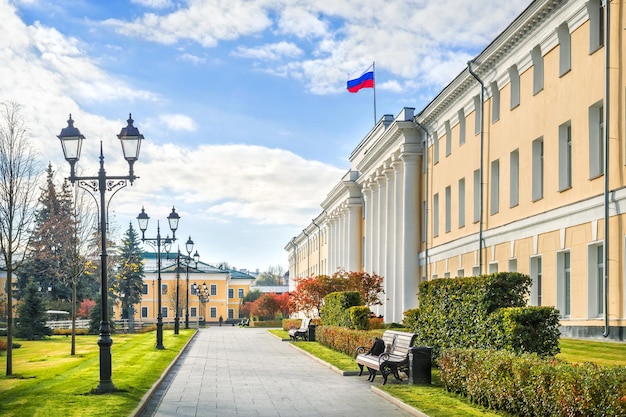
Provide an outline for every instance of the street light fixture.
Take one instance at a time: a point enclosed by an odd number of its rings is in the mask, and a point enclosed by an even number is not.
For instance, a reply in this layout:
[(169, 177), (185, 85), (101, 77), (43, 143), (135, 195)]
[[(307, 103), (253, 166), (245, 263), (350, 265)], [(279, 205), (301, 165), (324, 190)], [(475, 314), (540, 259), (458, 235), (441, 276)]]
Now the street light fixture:
[(107, 204), (105, 196), (106, 191), (115, 191), (109, 198), (109, 202), (116, 192), (134, 182), (138, 177), (134, 175), (133, 165), (138, 159), (141, 142), (144, 138), (133, 124), (132, 115), (128, 115), (127, 126), (122, 128), (118, 138), (121, 144), (124, 156), (129, 165), (129, 176), (107, 176), (105, 171), (102, 141), (100, 143), (100, 167), (97, 176), (75, 176), (75, 166), (80, 158), (82, 143), (85, 138), (75, 126), (70, 113), (67, 127), (63, 128), (57, 137), (60, 140), (65, 160), (70, 164), (70, 182), (87, 191), (96, 199), (96, 192), (100, 194), (99, 218), (99, 228), (101, 240), (101, 312), (100, 335), (98, 342), (100, 358), (100, 380), (96, 393), (106, 393), (116, 391), (111, 378), (112, 370), (111, 350), (112, 342), (108, 311), (107, 255), (106, 248)]
[(179, 247), (176, 257), (176, 314), (175, 319), (174, 334), (179, 334), (179, 326), (180, 321), (179, 314), (179, 283), (181, 262), (186, 265), (186, 304), (185, 327), (187, 330), (189, 327), (189, 306), (188, 302), (189, 292), (189, 266), (193, 260), (197, 266), (199, 259), (199, 255), (197, 249), (192, 259), (191, 254), (193, 250), (194, 243), (190, 235), (186, 243), (186, 247), (187, 255), (182, 255)]
[[(194, 283), (193, 282), (192, 287), (194, 291), (198, 297), (199, 301), (200, 304), (204, 304), (209, 301), (209, 290), (205, 282), (201, 286)], [(206, 322), (206, 317), (205, 320)]]
[(163, 342), (163, 335), (162, 304), (161, 265), (161, 249), (162, 243), (166, 253), (169, 253), (172, 242), (176, 241), (175, 233), (178, 227), (180, 217), (173, 206), (171, 213), (167, 217), (170, 228), (173, 234), (171, 240), (168, 234), (164, 240), (160, 233), (160, 225), (157, 220), (157, 234), (155, 238), (146, 238), (145, 233), (150, 218), (143, 207), (137, 218), (139, 226), (142, 233), (142, 242), (150, 244), (157, 252), (157, 275), (158, 287), (157, 291), (158, 297), (157, 325), (156, 344), (156, 349), (165, 349)]

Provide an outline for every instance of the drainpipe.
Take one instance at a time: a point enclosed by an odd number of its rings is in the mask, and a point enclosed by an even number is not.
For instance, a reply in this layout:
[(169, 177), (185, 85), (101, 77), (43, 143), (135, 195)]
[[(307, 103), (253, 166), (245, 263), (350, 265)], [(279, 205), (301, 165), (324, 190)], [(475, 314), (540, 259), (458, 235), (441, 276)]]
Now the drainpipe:
[(484, 99), (485, 89), (483, 81), (478, 76), (471, 68), (472, 61), (468, 61), (467, 64), (469, 73), (478, 81), (481, 86), (481, 107), (480, 130), (480, 166), (479, 170), (480, 176), (480, 203), (479, 226), (479, 271), (481, 275), (483, 272), (483, 255), (482, 251), (483, 247), (483, 213), (484, 209), (483, 196), (483, 170), (484, 126)]
[(321, 229), (319, 225), (315, 222), (315, 218), (314, 220), (313, 218), (312, 223), (317, 227), (318, 231), (318, 275), (322, 274), (321, 267)]
[(609, 171), (609, 130), (610, 100), (609, 101), (610, 86), (610, 1), (604, 0), (605, 12), (605, 31), (604, 35), (605, 41), (605, 102), (604, 106), (605, 110), (604, 132), (604, 231), (604, 278), (604, 330), (603, 337), (608, 337), (610, 332), (609, 321), (609, 313), (608, 309), (609, 305)]
[(414, 117), (413, 120), (414, 124), (420, 128), (425, 132), (424, 147), (424, 151), (425, 179), (425, 190), (426, 204), (425, 211), (424, 215), (426, 220), (423, 225), (424, 229), (425, 237), (425, 276), (427, 281), (429, 279), (428, 268), (428, 224), (429, 190), (429, 182), (428, 149), (428, 139), (429, 135), (428, 131), (422, 124), (417, 121), (417, 117)]

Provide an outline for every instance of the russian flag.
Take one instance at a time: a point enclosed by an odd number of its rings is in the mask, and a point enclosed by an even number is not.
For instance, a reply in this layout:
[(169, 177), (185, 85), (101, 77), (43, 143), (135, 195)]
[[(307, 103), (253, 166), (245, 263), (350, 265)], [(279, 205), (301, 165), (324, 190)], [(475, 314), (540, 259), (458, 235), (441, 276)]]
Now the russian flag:
[(347, 84), (347, 90), (352, 93), (356, 93), (363, 88), (374, 88), (375, 84), (374, 77), (374, 69), (373, 64), (365, 70), (361, 75), (355, 78), (348, 79)]

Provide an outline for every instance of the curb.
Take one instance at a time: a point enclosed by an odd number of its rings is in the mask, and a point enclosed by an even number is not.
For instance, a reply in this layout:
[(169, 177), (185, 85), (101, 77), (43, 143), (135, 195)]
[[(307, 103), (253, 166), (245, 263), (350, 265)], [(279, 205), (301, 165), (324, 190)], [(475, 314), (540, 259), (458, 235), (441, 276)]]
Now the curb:
[(190, 344), (195, 338), (198, 333), (198, 328), (196, 330), (174, 359), (164, 371), (159, 378), (142, 398), (137, 406), (130, 415), (129, 417), (135, 417), (140, 416), (145, 409), (148, 404), (151, 400), (155, 393), (160, 387), (165, 379), (169, 374), (172, 369), (177, 363)]
[(371, 391), (375, 394), (386, 400), (401, 409), (407, 412), (416, 417), (429, 417), (428, 415), (417, 409), (408, 405), (375, 386), (371, 386)]
[(345, 376), (357, 376), (359, 373), (359, 371), (343, 371), (333, 365), (330, 364), (303, 350), (296, 346), (292, 343), (289, 343), (289, 346), (299, 351), (320, 364), (325, 366), (330, 369), (334, 372), (340, 375)]

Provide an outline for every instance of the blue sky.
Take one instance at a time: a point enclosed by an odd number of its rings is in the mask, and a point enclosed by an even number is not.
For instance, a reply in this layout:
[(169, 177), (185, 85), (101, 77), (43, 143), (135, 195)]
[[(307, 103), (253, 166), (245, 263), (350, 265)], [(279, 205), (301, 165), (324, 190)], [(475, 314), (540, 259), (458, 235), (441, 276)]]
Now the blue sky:
[(404, 107), (422, 108), (522, 11), (531, 3), (527, 0), (496, 2), (485, 0), (307, 0), (128, 0), (0, 0), (0, 62), (0, 101), (18, 102), (44, 165), (50, 160), (60, 177), (69, 175), (56, 135), (65, 127), (69, 112), (86, 138), (79, 166), (85, 176), (97, 173), (99, 141), (103, 141), (106, 168), (109, 175), (124, 175), (127, 171), (116, 136), (130, 113), (146, 139), (134, 169), (141, 179), (114, 196), (110, 209), (120, 236), (144, 205), (152, 220), (147, 235), (156, 235), (156, 219), (163, 223), (173, 205), (181, 215), (179, 231), (181, 250), (190, 234), (203, 261), (216, 264), (225, 261), (237, 268), (265, 271), (270, 266), (288, 266), (284, 245), (321, 212), (320, 203), (349, 167), (348, 155), (374, 125), (373, 89), (351, 94), (346, 91), (347, 74), (361, 70), (376, 61), (376, 115), (396, 114)]

